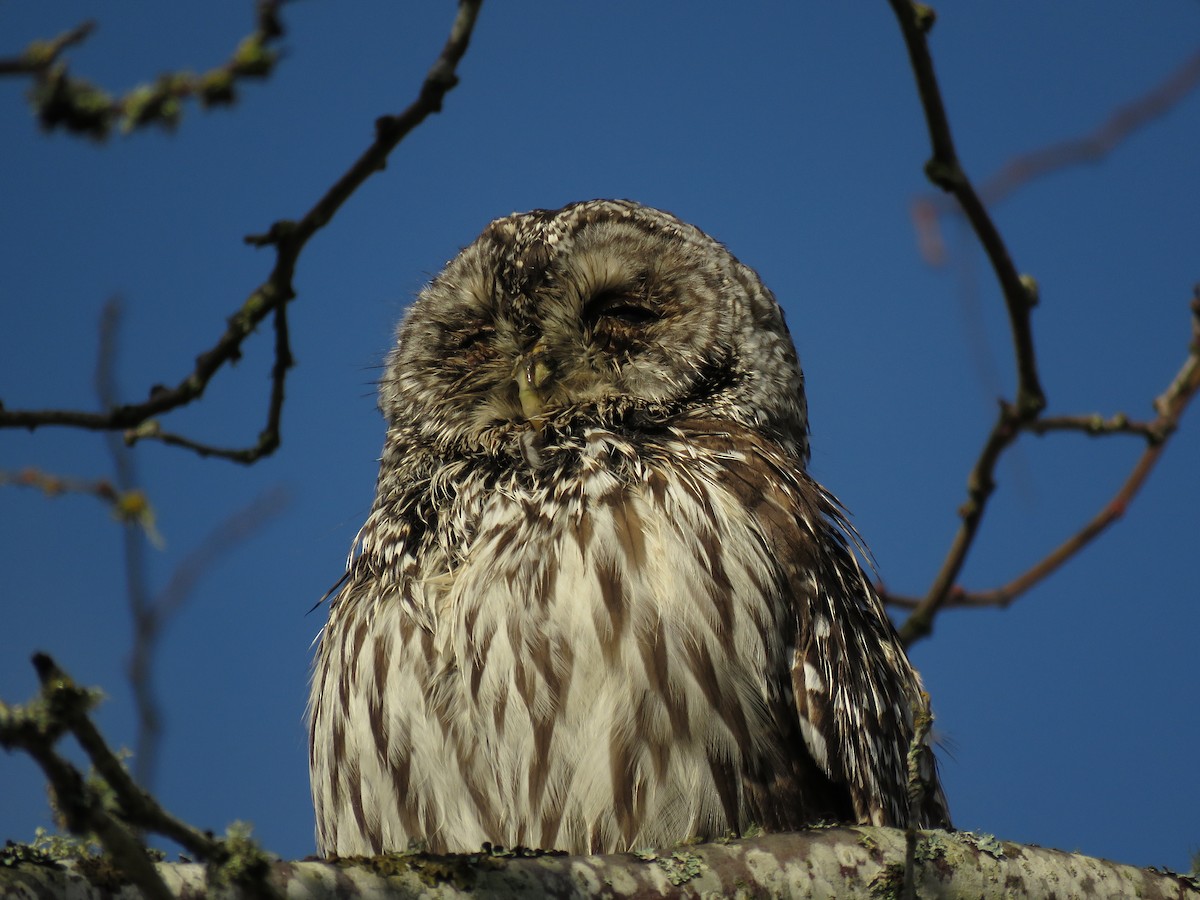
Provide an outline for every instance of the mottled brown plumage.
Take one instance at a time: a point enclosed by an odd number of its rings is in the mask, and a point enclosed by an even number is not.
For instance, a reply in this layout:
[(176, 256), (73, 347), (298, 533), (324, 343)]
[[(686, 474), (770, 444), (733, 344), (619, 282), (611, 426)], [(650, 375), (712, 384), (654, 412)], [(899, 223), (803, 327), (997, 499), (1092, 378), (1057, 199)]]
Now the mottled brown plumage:
[[(808, 439), (802, 377), (781, 310), (756, 275), (710, 237), (670, 215), (625, 201), (591, 201), (497, 219), (423, 291), (402, 322), (380, 391), (388, 428), (375, 502), (320, 640), (310, 699), (311, 770), (320, 851), (345, 855), (404, 849), (413, 841), (435, 850), (471, 851), (485, 842), (599, 852), (717, 837), (757, 825), (774, 831), (827, 820), (905, 826), (912, 818), (906, 762), (922, 686), (853, 551), (838, 503), (806, 474)], [(918, 825), (949, 824), (931, 753), (922, 750), (925, 792), (914, 814)]]

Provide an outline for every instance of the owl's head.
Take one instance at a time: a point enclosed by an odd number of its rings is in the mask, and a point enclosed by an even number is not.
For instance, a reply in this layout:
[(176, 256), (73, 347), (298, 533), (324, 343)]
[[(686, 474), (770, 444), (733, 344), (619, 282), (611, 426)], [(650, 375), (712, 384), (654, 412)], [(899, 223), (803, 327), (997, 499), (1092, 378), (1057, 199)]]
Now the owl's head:
[(779, 304), (753, 271), (739, 262), (718, 241), (667, 213), (626, 201), (594, 200), (554, 210), (536, 210), (495, 220), (422, 291), (400, 324), (381, 389), (381, 405), (391, 429), (424, 446), (446, 453), (492, 453), (509, 448), (530, 432), (550, 428), (560, 433), (598, 426), (630, 432), (661, 429), (701, 420), (708, 426), (734, 422), (771, 439), (804, 461), (807, 456), (807, 423), (801, 371)]

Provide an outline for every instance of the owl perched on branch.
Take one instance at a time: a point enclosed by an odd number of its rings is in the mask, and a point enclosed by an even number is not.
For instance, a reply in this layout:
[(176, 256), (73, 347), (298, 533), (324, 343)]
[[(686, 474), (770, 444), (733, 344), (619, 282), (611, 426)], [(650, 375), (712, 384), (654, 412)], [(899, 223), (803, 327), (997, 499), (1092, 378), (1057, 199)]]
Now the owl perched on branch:
[(756, 275), (708, 235), (666, 213), (625, 201), (591, 201), (497, 219), (420, 294), (400, 326), (379, 393), (388, 428), (374, 503), (320, 639), (310, 697), (310, 765), (319, 850), (344, 856), (405, 849), (415, 841), (434, 851), (474, 851), (485, 842), (601, 853), (739, 833), (751, 825), (779, 831), (822, 821), (928, 826), (949, 824), (929, 747), (914, 748), (921, 776), (910, 782), (907, 763), (922, 686), (851, 546), (853, 536), (835, 499), (807, 475), (808, 437), (802, 374), (780, 307)]

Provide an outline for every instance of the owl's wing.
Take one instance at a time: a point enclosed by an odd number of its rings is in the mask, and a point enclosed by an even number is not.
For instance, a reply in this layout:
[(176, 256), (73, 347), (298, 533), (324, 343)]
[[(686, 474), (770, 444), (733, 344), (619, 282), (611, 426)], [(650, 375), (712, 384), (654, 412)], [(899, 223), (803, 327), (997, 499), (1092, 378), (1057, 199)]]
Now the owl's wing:
[[(851, 544), (860, 544), (836, 500), (806, 474), (793, 458), (753, 432), (730, 433), (727, 424), (721, 437), (711, 433), (701, 438), (705, 443), (725, 443), (727, 485), (751, 511), (779, 567), (780, 587), (790, 611), (791, 700), (803, 747), (796, 750), (811, 759), (843, 799), (832, 804), (831, 818), (851, 816), (860, 823), (904, 827), (910, 820), (908, 758), (914, 732), (914, 709), (923, 711), (927, 702), (919, 675), (908, 660), (895, 629)], [(915, 748), (924, 791), (915, 811), (918, 826), (949, 826), (949, 817), (931, 749), (925, 744)], [(827, 796), (827, 783), (803, 774), (807, 761), (800, 768), (802, 783)]]
[[(918, 827), (949, 827), (949, 817), (928, 738), (914, 748), (914, 717), (927, 714), (928, 701), (919, 675), (911, 665), (893, 625), (850, 543), (858, 540), (834, 498), (805, 476), (799, 519), (817, 548), (808, 569), (790, 572), (797, 624), (792, 674), (797, 708), (807, 747), (831, 778), (847, 784), (859, 822), (904, 827), (915, 817)], [(910, 784), (909, 751), (916, 752), (920, 784)], [(915, 808), (909, 792), (919, 790)]]

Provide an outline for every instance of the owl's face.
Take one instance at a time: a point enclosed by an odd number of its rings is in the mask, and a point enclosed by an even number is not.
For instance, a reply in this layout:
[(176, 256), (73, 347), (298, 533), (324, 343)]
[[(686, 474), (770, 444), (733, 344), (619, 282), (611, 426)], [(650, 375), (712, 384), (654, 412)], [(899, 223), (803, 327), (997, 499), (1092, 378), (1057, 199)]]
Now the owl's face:
[(626, 201), (587, 201), (554, 211), (540, 210), (496, 220), (421, 293), (402, 322), (381, 389), (381, 405), (392, 428), (441, 453), (495, 453), (520, 440), (523, 434), (548, 428), (561, 432), (591, 425), (629, 429), (669, 427), (688, 420), (729, 421), (756, 429), (804, 460), (807, 448), (802, 376), (780, 308), (754, 272), (737, 261), (721, 244), (671, 215)]

